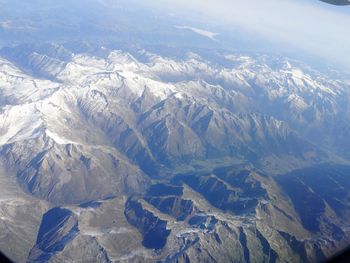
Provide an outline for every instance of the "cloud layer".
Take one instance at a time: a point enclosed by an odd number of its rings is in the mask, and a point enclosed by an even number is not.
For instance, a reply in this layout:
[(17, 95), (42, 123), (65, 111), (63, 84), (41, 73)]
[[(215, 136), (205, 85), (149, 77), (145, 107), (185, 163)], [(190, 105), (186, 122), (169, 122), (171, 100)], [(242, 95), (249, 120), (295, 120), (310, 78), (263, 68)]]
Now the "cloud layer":
[(218, 0), (214, 1), (202, 0), (192, 0), (188, 1), (182, 0), (173, 1), (165, 0), (155, 0), (158, 4), (177, 9), (185, 9), (203, 13), (222, 23), (235, 25), (251, 32), (255, 32), (264, 36), (270, 40), (286, 44), (293, 48), (304, 50), (309, 53), (341, 63), (350, 67), (350, 7), (337, 7), (329, 5), (317, 0), (251, 0), (247, 1), (239, 0)]

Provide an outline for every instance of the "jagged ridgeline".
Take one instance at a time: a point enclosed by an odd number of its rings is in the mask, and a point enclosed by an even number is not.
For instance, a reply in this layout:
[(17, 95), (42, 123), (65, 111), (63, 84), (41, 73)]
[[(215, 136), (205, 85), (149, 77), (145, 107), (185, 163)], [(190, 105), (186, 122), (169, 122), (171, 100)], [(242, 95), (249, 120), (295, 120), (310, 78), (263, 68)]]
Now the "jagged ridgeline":
[(0, 217), (0, 249), (17, 262), (59, 262), (66, 261), (101, 262), (246, 262), (320, 262), (349, 244), (350, 205), (349, 152), (349, 82), (311, 68), (297, 61), (274, 56), (246, 55), (217, 50), (192, 52), (183, 51), (177, 58), (135, 47), (122, 50), (99, 46), (87, 47), (81, 52), (67, 44), (33, 44), (1, 49), (0, 65), (0, 156), (1, 170)]

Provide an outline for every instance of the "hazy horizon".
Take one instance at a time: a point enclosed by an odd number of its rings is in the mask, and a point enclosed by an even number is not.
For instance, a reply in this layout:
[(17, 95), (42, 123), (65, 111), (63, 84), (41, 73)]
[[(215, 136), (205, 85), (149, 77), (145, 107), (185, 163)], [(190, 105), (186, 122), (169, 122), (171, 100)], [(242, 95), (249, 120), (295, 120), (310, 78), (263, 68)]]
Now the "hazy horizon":
[(350, 34), (350, 7), (346, 6), (333, 6), (320, 1), (312, 0), (305, 1), (297, 0), (275, 0), (261, 1), (257, 0), (245, 1), (236, 1), (220, 0), (215, 2), (215, 4), (210, 1), (201, 1), (197, 0), (189, 1), (179, 0), (175, 4), (167, 0), (156, 0), (151, 5), (159, 5), (165, 8), (179, 10), (181, 9), (201, 13), (213, 18), (218, 23), (237, 26), (248, 32), (259, 34), (274, 42), (289, 46), (291, 48), (303, 50), (308, 53), (350, 67), (350, 38), (348, 37)]
[[(211, 27), (220, 27), (224, 29), (236, 28), (251, 41), (263, 40), (262, 46), (268, 46), (271, 42), (271, 49), (282, 47), (286, 50), (293, 51), (301, 56), (310, 55), (335, 63), (343, 65), (350, 69), (350, 37), (350, 27), (350, 7), (346, 6), (339, 7), (330, 5), (317, 0), (275, 0), (261, 1), (257, 0), (245, 1), (237, 1), (220, 0), (214, 3), (207, 0), (202, 1), (198, 0), (187, 1), (181, 0), (175, 2), (168, 0), (143, 1), (137, 0), (128, 1), (122, 0), (93, 0), (80, 2), (80, 0), (59, 2), (35, 0), (29, 5), (20, 1), (10, 1), (4, 0), (0, 2), (4, 9), (0, 13), (0, 30), (5, 30), (5, 41), (10, 31), (16, 37), (21, 35), (16, 33), (26, 31), (30, 34), (35, 34), (35, 28), (31, 27), (31, 22), (37, 22), (40, 17), (52, 22), (61, 21), (69, 32), (78, 32), (82, 37), (90, 35), (93, 29), (89, 25), (85, 28), (84, 24), (101, 24), (98, 30), (102, 29), (106, 23), (112, 24), (116, 21), (119, 27), (117, 18), (120, 11), (130, 8), (137, 8), (138, 12), (133, 19), (134, 23), (141, 21), (147, 22), (148, 19), (161, 15), (170, 18), (172, 12), (176, 13), (180, 23), (172, 26), (195, 26), (191, 24), (183, 25), (183, 21), (197, 21), (202, 22), (201, 29), (210, 31)], [(31, 20), (29, 24), (22, 19), (22, 14), (28, 14)], [(56, 8), (64, 8), (64, 12), (57, 10), (52, 16), (48, 13)], [(70, 25), (73, 21), (82, 24), (75, 27)], [(162, 23), (157, 25), (149, 23), (153, 26), (162, 27)], [(135, 29), (135, 25), (126, 25), (125, 26)], [(51, 34), (52, 30), (48, 30), (43, 33)], [(136, 32), (130, 29), (131, 36)], [(257, 38), (249, 39), (250, 35)], [(65, 27), (56, 28), (60, 30)]]

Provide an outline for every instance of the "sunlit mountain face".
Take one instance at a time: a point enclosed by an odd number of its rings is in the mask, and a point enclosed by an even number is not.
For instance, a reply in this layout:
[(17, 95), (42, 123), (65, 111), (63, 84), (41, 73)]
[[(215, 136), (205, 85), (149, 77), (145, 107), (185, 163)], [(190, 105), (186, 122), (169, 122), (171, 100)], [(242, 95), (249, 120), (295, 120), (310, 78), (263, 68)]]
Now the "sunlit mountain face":
[(160, 4), (134, 1), (19, 1), (0, 0), (0, 250), (15, 262), (323, 262), (350, 245), (350, 78), (343, 63), (336, 59), (295, 46), (227, 21), (213, 19), (203, 11), (181, 7), (167, 8)]

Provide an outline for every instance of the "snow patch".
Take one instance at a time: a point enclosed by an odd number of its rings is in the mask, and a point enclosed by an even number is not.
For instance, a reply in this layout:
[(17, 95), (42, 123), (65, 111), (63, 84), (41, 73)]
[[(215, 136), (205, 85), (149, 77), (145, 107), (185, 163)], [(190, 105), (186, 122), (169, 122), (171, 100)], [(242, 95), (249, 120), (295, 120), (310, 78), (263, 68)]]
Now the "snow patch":
[(47, 136), (51, 138), (53, 140), (58, 144), (63, 145), (71, 144), (75, 144), (75, 142), (71, 141), (61, 137), (57, 134), (53, 132), (49, 131), (51, 130), (46, 130), (45, 132)]

